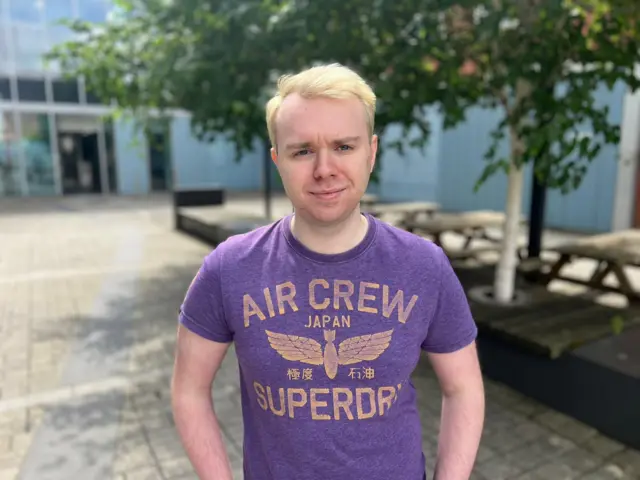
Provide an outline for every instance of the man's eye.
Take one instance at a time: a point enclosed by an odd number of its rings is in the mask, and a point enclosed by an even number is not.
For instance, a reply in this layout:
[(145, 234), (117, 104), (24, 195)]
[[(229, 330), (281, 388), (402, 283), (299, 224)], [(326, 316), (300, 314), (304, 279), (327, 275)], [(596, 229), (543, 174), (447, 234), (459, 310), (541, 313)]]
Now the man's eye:
[(298, 151), (294, 154), (294, 156), (298, 156), (305, 155), (309, 153), (309, 150), (307, 149), (303, 149)]
[(338, 148), (343, 151), (347, 151), (352, 149), (352, 147), (348, 145), (342, 145), (339, 147)]

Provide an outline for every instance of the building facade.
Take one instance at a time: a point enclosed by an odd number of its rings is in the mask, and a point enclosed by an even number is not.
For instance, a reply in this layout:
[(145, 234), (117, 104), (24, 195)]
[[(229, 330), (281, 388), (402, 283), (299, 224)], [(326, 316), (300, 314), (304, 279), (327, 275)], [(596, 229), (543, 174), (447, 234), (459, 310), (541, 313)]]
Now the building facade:
[(117, 190), (113, 154), (113, 127), (103, 122), (100, 117), (109, 111), (86, 91), (82, 82), (64, 80), (56, 64), (45, 65), (43, 56), (53, 45), (72, 38), (72, 32), (57, 23), (60, 18), (79, 18), (96, 22), (104, 22), (109, 14), (110, 6), (105, 0), (0, 0), (0, 133), (0, 195), (48, 195), (81, 192), (108, 192)]

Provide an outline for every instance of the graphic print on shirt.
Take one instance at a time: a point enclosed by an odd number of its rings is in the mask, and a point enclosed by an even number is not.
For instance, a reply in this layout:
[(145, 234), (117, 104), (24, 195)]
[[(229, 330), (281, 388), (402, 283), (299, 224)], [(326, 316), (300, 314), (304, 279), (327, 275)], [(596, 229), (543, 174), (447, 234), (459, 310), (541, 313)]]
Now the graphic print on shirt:
[(266, 330), (271, 345), (284, 359), (315, 365), (323, 365), (327, 376), (331, 379), (335, 379), (339, 365), (349, 365), (377, 359), (389, 346), (393, 330), (375, 334), (352, 337), (342, 341), (337, 351), (335, 344), (336, 332), (332, 330), (324, 330), (324, 339), (326, 343), (324, 347), (318, 342), (310, 338), (276, 333)]
[[(381, 319), (391, 319), (405, 325), (418, 299), (418, 295), (406, 296), (403, 290), (372, 282), (354, 282), (347, 280), (329, 280), (315, 278), (306, 285), (295, 285), (290, 281), (262, 289), (261, 295), (253, 297), (247, 293), (243, 295), (244, 328), (276, 318), (283, 316), (305, 319), (303, 326), (309, 333), (301, 336), (297, 327), (296, 334), (287, 333), (286, 327), (289, 323), (277, 322), (263, 330), (265, 344), (277, 356), (292, 363), (283, 373), (283, 380), (301, 382), (301, 388), (265, 385), (258, 381), (252, 382), (256, 400), (262, 409), (278, 417), (299, 418), (304, 414), (314, 420), (363, 420), (385, 415), (397, 400), (403, 382), (392, 385), (377, 384), (376, 369), (385, 370), (385, 355), (392, 344), (396, 328), (383, 328), (378, 331), (365, 331), (370, 325), (374, 330), (376, 322), (358, 322), (365, 315), (374, 315)], [(309, 292), (305, 300), (297, 293), (301, 287)], [(363, 386), (363, 382), (370, 382), (371, 386)]]

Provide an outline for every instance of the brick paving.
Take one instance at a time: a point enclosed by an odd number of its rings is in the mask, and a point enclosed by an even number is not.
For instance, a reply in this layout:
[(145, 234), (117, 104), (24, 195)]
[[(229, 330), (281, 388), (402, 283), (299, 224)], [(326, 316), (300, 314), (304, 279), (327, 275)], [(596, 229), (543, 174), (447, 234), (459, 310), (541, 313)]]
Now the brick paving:
[[(66, 480), (71, 479), (164, 480), (196, 478), (180, 444), (171, 417), (169, 394), (177, 308), (208, 247), (172, 231), (167, 198), (155, 196), (147, 198), (75, 198), (0, 202), (0, 442), (0, 480)], [(474, 475), (476, 480), (640, 479), (640, 453), (602, 436), (592, 428), (549, 409), (501, 385), (487, 380), (487, 412), (486, 425)], [(237, 480), (242, 478), (242, 434), (237, 367), (232, 349), (215, 383), (213, 393)], [(440, 405), (439, 389), (432, 371), (425, 365), (414, 376), (424, 428), (424, 445), (430, 468), (433, 464)]]

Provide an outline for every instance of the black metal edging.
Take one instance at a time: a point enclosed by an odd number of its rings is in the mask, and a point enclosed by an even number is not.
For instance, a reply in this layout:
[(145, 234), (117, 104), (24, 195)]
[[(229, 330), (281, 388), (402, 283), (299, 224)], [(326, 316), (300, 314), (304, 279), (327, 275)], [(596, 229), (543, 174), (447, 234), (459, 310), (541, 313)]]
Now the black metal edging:
[(529, 353), (486, 332), (480, 331), (478, 338), (478, 349), (483, 370), (487, 377), (500, 382), (550, 407), (589, 425), (606, 435), (635, 449), (640, 449), (640, 380), (570, 353), (553, 360), (544, 356)]
[(177, 230), (203, 242), (212, 247), (216, 247), (220, 242), (218, 229), (210, 225), (190, 217), (182, 214), (178, 211), (176, 215), (176, 228)]

